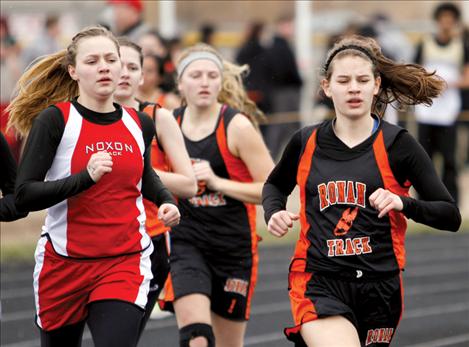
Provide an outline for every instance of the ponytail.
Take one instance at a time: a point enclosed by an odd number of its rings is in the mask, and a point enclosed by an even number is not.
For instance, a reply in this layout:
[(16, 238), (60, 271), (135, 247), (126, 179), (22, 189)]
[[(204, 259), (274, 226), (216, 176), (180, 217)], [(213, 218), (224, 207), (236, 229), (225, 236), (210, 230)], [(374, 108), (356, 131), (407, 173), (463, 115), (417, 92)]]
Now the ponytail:
[(380, 47), (374, 39), (356, 35), (348, 37), (345, 37), (335, 44), (329, 52), (323, 70), (324, 77), (329, 80), (332, 74), (334, 60), (346, 56), (358, 56), (371, 62), (374, 76), (381, 76), (381, 86), (377, 96), (375, 96), (372, 107), (372, 112), (382, 117), (387, 105), (395, 101), (399, 102), (402, 105), (409, 105), (424, 104), (428, 106), (432, 105), (432, 99), (438, 97), (445, 87), (445, 83), (443, 79), (436, 75), (435, 71), (431, 72), (426, 71), (422, 66), (415, 64), (407, 64), (397, 63), (383, 55)]
[(119, 53), (119, 44), (117, 40), (111, 32), (102, 26), (92, 26), (83, 29), (75, 35), (67, 49), (47, 56), (33, 63), (20, 78), (15, 89), (15, 96), (6, 110), (10, 114), (7, 128), (14, 127), (19, 134), (23, 137), (27, 136), (32, 126), (33, 120), (42, 110), (57, 103), (71, 100), (79, 95), (79, 90), (78, 83), (70, 77), (68, 70), (68, 66), (75, 66), (79, 40), (84, 38), (104, 36), (110, 39), (115, 45)]
[(63, 50), (48, 56), (40, 60), (29, 68), (21, 77), (17, 83), (15, 91), (16, 95), (8, 107), (9, 117), (8, 128), (14, 127), (21, 136), (25, 138), (32, 126), (33, 120), (38, 114), (42, 110), (59, 102), (68, 101), (78, 96), (78, 84), (70, 76), (64, 63), (67, 51)]

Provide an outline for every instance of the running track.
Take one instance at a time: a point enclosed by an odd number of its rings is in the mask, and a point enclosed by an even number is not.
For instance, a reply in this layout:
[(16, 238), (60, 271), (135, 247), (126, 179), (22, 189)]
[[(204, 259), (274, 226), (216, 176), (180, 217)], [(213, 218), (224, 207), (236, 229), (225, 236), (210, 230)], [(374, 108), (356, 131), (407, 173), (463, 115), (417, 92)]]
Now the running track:
[[(469, 232), (453, 234), (445, 232), (435, 234), (424, 234), (407, 237), (408, 265), (404, 273), (406, 308), (392, 346), (407, 347), (469, 347)], [(278, 247), (262, 248), (260, 252), (260, 268), (258, 285), (252, 308), (252, 318), (248, 326), (245, 342), (245, 346), (271, 347), (284, 346), (292, 346), (283, 337), (282, 328), (291, 323), (286, 283), (289, 259), (292, 252), (292, 245)], [(30, 347), (39, 346), (38, 331), (33, 321), (32, 264), (15, 265), (3, 264), (1, 268), (1, 299), (2, 303), (1, 338), (1, 346), (10, 347)], [(150, 320), (139, 347), (171, 347), (178, 346), (177, 330), (174, 318), (170, 317), (159, 320)], [(93, 346), (89, 332), (85, 331), (83, 347)]]

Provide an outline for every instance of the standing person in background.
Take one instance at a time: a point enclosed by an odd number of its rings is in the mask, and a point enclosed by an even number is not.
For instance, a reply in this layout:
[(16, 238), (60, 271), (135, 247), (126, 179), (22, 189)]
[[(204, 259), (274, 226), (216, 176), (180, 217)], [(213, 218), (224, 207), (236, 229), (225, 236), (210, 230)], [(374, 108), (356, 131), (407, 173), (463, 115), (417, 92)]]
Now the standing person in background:
[(270, 112), (268, 93), (268, 83), (269, 77), (266, 72), (266, 49), (261, 42), (262, 33), (264, 27), (263, 23), (255, 22), (249, 25), (246, 35), (245, 40), (241, 46), (236, 56), (236, 62), (241, 65), (247, 64), (249, 66), (249, 70), (246, 76), (244, 76), (244, 82), (249, 98), (254, 101), (259, 108), (265, 113)]
[(256, 118), (262, 114), (253, 102), (248, 99), (242, 85), (241, 74), (247, 68), (237, 66), (224, 60), (214, 48), (204, 44), (198, 44), (183, 51), (177, 64), (178, 84), (185, 106), (174, 111), (182, 130), (186, 146), (193, 163), (193, 168), (200, 188), (195, 198), (179, 200), (183, 217), (180, 227), (173, 229), (172, 238), (171, 267), (172, 291), (168, 291), (166, 299), (173, 301), (179, 330), (181, 347), (216, 346), (221, 347), (242, 346), (256, 280), (258, 259), (255, 214), (255, 204), (260, 202), (262, 184), (274, 165), (256, 127)]
[(164, 60), (158, 56), (153, 54), (144, 55), (143, 62), (143, 73), (144, 77), (143, 82), (139, 85), (136, 97), (139, 100), (153, 102), (158, 104), (167, 109), (172, 110), (180, 106), (181, 102), (180, 98), (175, 94), (171, 92), (164, 92), (160, 86), (163, 80), (164, 72)]
[(214, 46), (214, 41), (216, 29), (214, 25), (210, 23), (204, 23), (200, 28), (200, 33), (199, 42)]
[(142, 201), (144, 197), (159, 206), (159, 218), (168, 226), (175, 226), (179, 220), (179, 213), (171, 194), (163, 185), (151, 166), (150, 152), (154, 129), (151, 119), (146, 115), (113, 103), (113, 95), (121, 73), (121, 65), (118, 41), (109, 31), (101, 27), (89, 27), (76, 34), (67, 49), (46, 57), (32, 66), (18, 81), (18, 94), (9, 106), (10, 122), (22, 135), (28, 137), (19, 168), (15, 193), (18, 209), (32, 211), (48, 208), (45, 224), (35, 252), (34, 288), (36, 308), (36, 322), (40, 330), (42, 347), (80, 346), (85, 322), (89, 326), (95, 346), (135, 347), (152, 277), (150, 255), (153, 250), (152, 242), (145, 230), (145, 213)]
[[(290, 41), (293, 39), (294, 31), (293, 16), (286, 15), (279, 18), (276, 22), (276, 29), (272, 44), (268, 49), (266, 54), (267, 58), (266, 65), (267, 71), (266, 73), (271, 79), (269, 83), (271, 89), (269, 93), (271, 110), (273, 113), (290, 112), (299, 112), (302, 81), (299, 72), (294, 52), (290, 45)], [(289, 138), (299, 128), (299, 122), (290, 119), (281, 124), (272, 124), (268, 126), (265, 136), (266, 143), (270, 151), (273, 158), (277, 159)]]
[(0, 129), (9, 145), (13, 156), (17, 162), (19, 158), (22, 143), (19, 139), (13, 129), (6, 131), (9, 116), (6, 111), (14, 90), (15, 84), (21, 74), (22, 69), (19, 58), (21, 49), (9, 29), (8, 18), (1, 15), (0, 20), (0, 105)]
[(422, 65), (429, 71), (434, 71), (446, 81), (447, 88), (438, 99), (434, 100), (432, 107), (418, 105), (415, 109), (415, 114), (418, 125), (418, 140), (432, 159), (436, 152), (442, 152), (443, 166), (442, 180), (455, 200), (459, 202), (458, 175), (458, 165), (456, 161), (457, 135), (457, 119), (462, 109), (462, 104), (460, 92), (460, 88), (469, 87), (469, 47), (464, 45), (462, 38), (460, 21), (461, 15), (459, 8), (454, 3), (441, 3), (435, 8), (433, 17), (437, 25), (437, 35), (428, 35), (424, 37), (417, 48), (415, 62)]
[[(407, 218), (439, 229), (457, 231), (461, 223), (461, 216), (456, 204), (439, 178), (427, 154), (406, 130), (381, 120), (384, 110), (376, 105), (398, 101), (405, 105), (424, 103), (431, 104), (444, 88), (444, 81), (417, 65), (396, 63), (384, 56), (375, 40), (359, 36), (340, 40), (329, 52), (323, 69), (324, 79), (320, 82), (325, 94), (334, 101), (335, 119), (301, 129), (292, 137), (280, 161), (268, 178), (263, 191), (263, 205), (269, 232), (278, 237), (284, 236), (292, 226), (294, 221), (300, 219), (301, 231), (290, 267), (289, 280), (289, 291), (295, 327), (285, 329), (286, 337), (298, 346), (357, 347), (361, 346), (384, 347), (390, 344), (403, 311), (401, 273), (405, 265), (404, 243)], [(297, 183), (300, 190), (300, 215), (286, 210), (287, 198)], [(407, 194), (412, 184), (423, 200), (413, 199)]]
[(144, 33), (148, 32), (150, 28), (143, 22), (143, 12), (144, 8), (142, 0), (107, 0), (107, 3), (110, 7), (112, 11), (112, 22), (110, 26), (116, 36), (124, 36), (133, 42), (137, 42)]
[(45, 18), (44, 27), (36, 38), (35, 37), (29, 45), (25, 47), (22, 53), (22, 62), (25, 69), (36, 59), (43, 56), (47, 55), (52, 54), (58, 51), (62, 48), (59, 42), (59, 39), (61, 32), (59, 17), (54, 15), (49, 15)]
[[(147, 76), (142, 73), (143, 54), (140, 47), (125, 38), (119, 38), (122, 67), (122, 72), (113, 99), (120, 104), (146, 113), (151, 116), (155, 124), (156, 136), (152, 141), (151, 156), (152, 166), (161, 179), (164, 185), (175, 195), (179, 198), (189, 198), (195, 195), (197, 191), (196, 181), (179, 126), (171, 113), (157, 104), (138, 101), (135, 97), (138, 87)], [(158, 208), (148, 200), (143, 199), (146, 215), (146, 231), (152, 239), (154, 250), (151, 256), (153, 278), (150, 283), (150, 289), (139, 336), (141, 335), (163, 287), (169, 272), (170, 228), (165, 226), (158, 218)]]

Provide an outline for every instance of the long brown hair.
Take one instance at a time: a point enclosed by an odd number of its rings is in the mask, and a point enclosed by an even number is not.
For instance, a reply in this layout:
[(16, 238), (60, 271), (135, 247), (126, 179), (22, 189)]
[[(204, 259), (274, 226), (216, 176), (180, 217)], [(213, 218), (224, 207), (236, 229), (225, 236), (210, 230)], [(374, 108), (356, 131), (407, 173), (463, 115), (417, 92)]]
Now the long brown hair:
[[(194, 52), (209, 52), (215, 54), (223, 63), (222, 87), (217, 99), (221, 103), (226, 104), (238, 110), (249, 117), (253, 124), (257, 127), (259, 122), (265, 120), (265, 117), (263, 113), (252, 100), (250, 100), (243, 86), (242, 76), (250, 70), (247, 65), (240, 66), (229, 62), (224, 59), (218, 51), (208, 44), (199, 43), (190, 47), (189, 47), (182, 52), (178, 58), (177, 65), (190, 54)], [(182, 104), (186, 104), (186, 101), (183, 97)]]
[(39, 59), (31, 64), (17, 82), (15, 90), (16, 95), (11, 102), (7, 109), (9, 113), (9, 119), (8, 128), (14, 127), (22, 137), (26, 136), (31, 128), (34, 118), (44, 109), (59, 102), (69, 101), (78, 96), (79, 90), (77, 82), (71, 78), (68, 72), (68, 66), (75, 66), (78, 46), (78, 42), (85, 38), (102, 36), (110, 38), (115, 44), (119, 53), (119, 45), (113, 34), (105, 28), (100, 26), (94, 26), (85, 28), (74, 36), (71, 43), (66, 49)]
[(374, 99), (372, 107), (372, 112), (382, 117), (387, 105), (395, 101), (399, 102), (402, 105), (409, 105), (424, 104), (430, 106), (432, 103), (432, 99), (438, 97), (446, 86), (444, 80), (435, 74), (435, 71), (429, 72), (421, 66), (417, 64), (408, 64), (398, 63), (384, 56), (381, 51), (380, 47), (374, 39), (356, 35), (343, 38), (334, 45), (328, 53), (325, 65), (322, 70), (323, 77), (330, 81), (333, 70), (333, 63), (335, 60), (345, 56), (358, 56), (364, 59), (371, 61), (374, 77), (381, 76), (381, 85), (380, 90)]

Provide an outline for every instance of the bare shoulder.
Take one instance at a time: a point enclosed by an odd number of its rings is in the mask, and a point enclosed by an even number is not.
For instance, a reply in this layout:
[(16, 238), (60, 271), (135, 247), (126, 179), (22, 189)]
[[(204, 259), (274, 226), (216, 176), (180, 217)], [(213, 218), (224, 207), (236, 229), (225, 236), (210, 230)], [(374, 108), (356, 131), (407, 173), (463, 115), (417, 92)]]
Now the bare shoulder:
[(253, 124), (249, 118), (246, 115), (239, 113), (233, 117), (228, 127), (232, 132), (239, 133), (244, 133), (247, 131), (255, 131), (255, 128)]
[(166, 125), (176, 123), (175, 119), (172, 113), (168, 110), (164, 108), (159, 108), (156, 112), (155, 119), (156, 117), (156, 124), (158, 128), (158, 124)]

